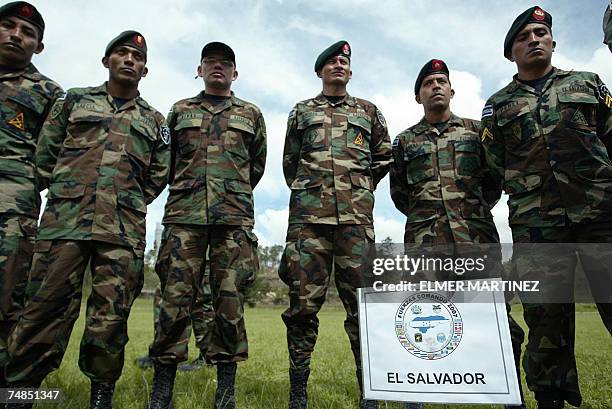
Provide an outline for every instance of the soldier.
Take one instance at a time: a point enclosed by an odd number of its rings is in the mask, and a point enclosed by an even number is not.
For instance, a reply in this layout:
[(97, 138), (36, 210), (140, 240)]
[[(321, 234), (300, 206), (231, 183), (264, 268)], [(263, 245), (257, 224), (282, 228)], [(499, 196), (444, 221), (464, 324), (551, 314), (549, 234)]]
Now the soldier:
[[(404, 242), (418, 245), (451, 246), (474, 243), (491, 243), (491, 246), (479, 246), (474, 249), (462, 247), (462, 251), (484, 251), (492, 256), (488, 264), (497, 274), (501, 275), (501, 253), (498, 246), (499, 238), (490, 210), (495, 203), (487, 203), (483, 195), (483, 187), (489, 179), (483, 168), (482, 158), (483, 154), (479, 138), (479, 121), (457, 117), (451, 112), (450, 101), (454, 95), (446, 63), (438, 59), (432, 59), (424, 65), (417, 77), (415, 88), (415, 100), (423, 105), (424, 115), (420, 122), (399, 134), (393, 142), (394, 164), (390, 172), (391, 196), (397, 208), (407, 217)], [(524, 333), (512, 317), (508, 315), (520, 387), (520, 356)], [(418, 408), (419, 404), (406, 404), (405, 408)]]
[[(257, 238), (252, 230), (254, 223), (253, 190), (263, 175), (266, 156), (266, 133), (264, 119), (258, 107), (235, 96), (230, 87), (238, 77), (234, 51), (225, 43), (211, 42), (203, 47), (197, 73), (204, 81), (204, 91), (193, 97), (179, 101), (173, 105), (167, 120), (172, 142), (173, 162), (171, 181), (163, 222), (165, 227), (156, 268), (158, 273), (166, 272), (160, 306), (160, 316), (149, 354), (153, 358), (155, 371), (150, 408), (172, 408), (172, 393), (177, 364), (186, 359), (191, 313), (205, 282), (209, 279), (215, 316), (206, 361), (217, 366), (217, 388), (215, 396), (215, 409), (232, 409), (236, 407), (234, 388), (237, 363), (248, 358), (248, 347), (244, 316), (244, 292), (253, 282), (259, 266), (257, 254)], [(209, 278), (205, 266), (207, 259), (210, 263)]]
[(612, 53), (612, 2), (611, 2), (606, 8), (606, 10), (604, 14), (603, 23), (604, 38), (603, 42), (607, 45)]
[(9, 340), (10, 361), (6, 367), (6, 377), (12, 387), (38, 387), (47, 374), (59, 367), (72, 329), (79, 312), (84, 272), (90, 266), (92, 277), (92, 292), (87, 304), (86, 328), (81, 343), (79, 365), (83, 373), (91, 379), (91, 408), (111, 408), (114, 386), (122, 371), (127, 334), (127, 321), (132, 304), (142, 288), (146, 205), (155, 199), (167, 183), (169, 160), (168, 140), (160, 130), (164, 117), (139, 96), (138, 83), (146, 74), (147, 47), (144, 37), (136, 31), (125, 31), (112, 40), (107, 46), (102, 63), (109, 73), (109, 81), (98, 87), (70, 89), (65, 98), (56, 102), (43, 126), (35, 158), (41, 187), (48, 187), (47, 203), (37, 237), (31, 272), (32, 280), (40, 281), (40, 286), (30, 299)]
[[(362, 390), (362, 383), (358, 321), (357, 288), (367, 286), (367, 250), (375, 242), (372, 216), (375, 187), (386, 174), (392, 159), (390, 142), (384, 117), (373, 103), (347, 95), (346, 87), (352, 75), (350, 65), (351, 49), (347, 41), (338, 41), (319, 54), (314, 67), (323, 87), (322, 93), (314, 98), (297, 103), (289, 115), (284, 149), (283, 166), (285, 179), (291, 190), (289, 224), (285, 248), (279, 269), (279, 276), (289, 287), (290, 307), (281, 315), (286, 326), (290, 363), (290, 383), (289, 408), (307, 408), (307, 381), (310, 373), (309, 364), (318, 334), (318, 313), (324, 302), (332, 269), (335, 273), (336, 287), (347, 313), (344, 326), (349, 338), (357, 369), (357, 379)], [(378, 402), (360, 399), (360, 408), (377, 408)]]
[[(612, 239), (612, 164), (610, 160), (610, 146), (612, 134), (612, 97), (598, 76), (594, 73), (566, 71), (553, 67), (551, 62), (555, 44), (552, 34), (552, 16), (538, 6), (528, 9), (516, 18), (506, 36), (504, 44), (504, 56), (516, 64), (518, 72), (511, 83), (490, 97), (483, 110), (481, 139), (484, 146), (494, 188), (486, 196), (495, 201), (504, 189), (509, 195), (509, 220), (515, 245), (514, 260), (519, 278), (531, 272), (517, 267), (526, 266), (544, 274), (555, 274), (555, 281), (547, 280), (541, 287), (556, 285), (556, 280), (573, 282), (576, 253), (560, 246), (530, 249), (517, 243), (610, 243)], [(528, 341), (523, 361), (528, 387), (534, 392), (539, 408), (562, 408), (565, 400), (576, 407), (581, 404), (574, 352), (574, 303), (527, 302), (523, 299), (525, 321), (529, 328)], [(587, 273), (593, 270), (605, 280), (611, 262), (610, 249), (608, 244), (602, 253), (594, 256), (579, 251), (581, 263)], [(608, 330), (612, 333), (612, 305), (599, 303), (598, 307)], [(609, 288), (604, 285), (603, 290), (609, 297)]]
[(1, 101), (0, 146), (1, 153), (0, 160), (0, 388), (5, 387), (4, 366), (8, 360), (7, 347), (8, 336), (16, 322), (25, 302), (25, 290), (33, 249), (40, 204), (39, 189), (35, 181), (34, 154), (41, 126), (53, 103), (63, 92), (58, 84), (41, 74), (31, 62), (32, 56), (43, 51), (44, 21), (37, 9), (29, 3), (20, 1), (5, 4), (0, 9), (0, 97)]

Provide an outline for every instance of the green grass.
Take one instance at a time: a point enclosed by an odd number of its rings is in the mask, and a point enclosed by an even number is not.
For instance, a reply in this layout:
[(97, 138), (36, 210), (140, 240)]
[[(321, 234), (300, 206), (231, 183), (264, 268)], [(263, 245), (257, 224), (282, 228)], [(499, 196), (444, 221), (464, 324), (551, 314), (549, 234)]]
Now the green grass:
[[(250, 348), (250, 357), (247, 362), (239, 365), (237, 380), (237, 399), (239, 408), (278, 409), (287, 407), (289, 382), (287, 373), (288, 359), (284, 326), (280, 318), (281, 308), (257, 308), (247, 310), (246, 318)], [(312, 374), (308, 389), (311, 409), (335, 408), (342, 409), (356, 408), (358, 391), (354, 373), (354, 365), (347, 338), (343, 328), (344, 311), (336, 306), (323, 309), (320, 315), (320, 334), (313, 360)], [(604, 409), (612, 408), (612, 343), (596, 311), (591, 306), (582, 306), (577, 314), (577, 358), (584, 401), (583, 408)], [(125, 368), (116, 388), (114, 407), (118, 409), (143, 409), (149, 393), (152, 380), (152, 371), (139, 369), (134, 363), (134, 358), (146, 354), (152, 337), (152, 301), (139, 299), (135, 304), (129, 322), (130, 341), (127, 346)], [(83, 329), (83, 314), (82, 310), (61, 368), (48, 376), (44, 386), (63, 389), (66, 399), (60, 404), (39, 404), (38, 408), (82, 409), (88, 407), (89, 393), (89, 380), (78, 369), (78, 347)], [(216, 384), (216, 373), (212, 366), (198, 372), (186, 374), (178, 373), (175, 385), (175, 409), (211, 408)], [(513, 314), (524, 328), (520, 306), (514, 306)], [(446, 405), (427, 405), (427, 408), (461, 408), (470, 406)], [(401, 408), (400, 404), (388, 402), (387, 408)], [(530, 408), (536, 407), (529, 393), (528, 404)], [(190, 349), (192, 357), (197, 354), (192, 342)], [(496, 406), (478, 406), (483, 408)]]

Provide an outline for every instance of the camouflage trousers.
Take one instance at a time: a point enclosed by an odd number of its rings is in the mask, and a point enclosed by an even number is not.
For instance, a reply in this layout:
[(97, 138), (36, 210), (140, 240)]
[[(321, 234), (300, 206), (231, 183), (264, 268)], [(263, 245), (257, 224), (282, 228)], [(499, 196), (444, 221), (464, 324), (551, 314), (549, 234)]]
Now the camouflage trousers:
[(372, 272), (368, 267), (367, 258), (369, 246), (374, 243), (374, 230), (372, 225), (334, 225), (312, 224), (290, 224), (288, 230), (286, 244), (279, 268), (279, 275), (282, 281), (289, 286), (290, 307), (282, 313), (282, 318), (287, 328), (287, 338), (291, 369), (308, 368), (317, 339), (319, 322), (317, 315), (323, 305), (333, 271), (336, 287), (346, 311), (344, 327), (349, 339), (357, 369), (361, 370), (358, 318), (358, 309), (357, 288), (370, 286), (372, 281)]
[(39, 286), (29, 300), (9, 340), (10, 361), (6, 367), (6, 379), (17, 386), (36, 385), (43, 381), (46, 375), (60, 366), (75, 322), (78, 317), (81, 303), (84, 274), (87, 267), (91, 268), (92, 282), (92, 292), (87, 302), (85, 330), (80, 345), (79, 365), (83, 373), (93, 380), (114, 382), (121, 376), (124, 360), (124, 348), (128, 341), (127, 322), (132, 304), (141, 291), (143, 283), (143, 254), (122, 246), (96, 241), (53, 240), (36, 242), (31, 273), (32, 280), (40, 282)]
[[(203, 357), (205, 356), (210, 342), (210, 336), (212, 332), (212, 326), (214, 323), (214, 311), (212, 305), (212, 295), (210, 287), (209, 277), (208, 274), (202, 283), (202, 289), (198, 293), (190, 314), (191, 324), (193, 331), (196, 345)], [(167, 272), (157, 272), (161, 283), (156, 287), (153, 301), (154, 323), (154, 329), (158, 326), (159, 321), (162, 297), (162, 290), (165, 286), (165, 282), (167, 278)], [(187, 331), (186, 338), (179, 341), (179, 344), (188, 343), (190, 334)]]
[[(159, 318), (155, 330), (155, 337), (148, 354), (160, 363), (173, 364), (187, 359), (187, 350), (193, 314), (202, 311), (201, 322), (205, 323), (210, 339), (205, 359), (211, 363), (244, 361), (248, 356), (248, 346), (244, 315), (244, 292), (253, 282), (259, 267), (257, 252), (257, 239), (249, 227), (225, 225), (200, 227), (196, 226), (170, 224), (165, 227), (156, 268), (157, 274), (166, 275), (161, 295)], [(207, 287), (207, 281), (211, 289), (213, 312), (202, 307), (207, 296), (201, 292)], [(206, 263), (210, 260), (210, 268), (207, 275)]]
[(7, 344), (9, 334), (16, 323), (25, 303), (26, 297), (26, 288), (33, 249), (37, 223), (36, 219), (20, 215), (12, 215), (2, 214), (0, 218), (0, 380), (2, 376), (2, 368), (8, 359)]
[[(536, 303), (527, 301), (523, 296), (524, 317), (529, 329), (528, 340), (523, 360), (527, 384), (530, 390), (534, 391), (537, 399), (546, 397), (551, 395), (558, 399), (563, 399), (575, 406), (580, 406), (582, 399), (579, 387), (574, 349), (575, 341), (575, 306), (573, 302), (563, 303)], [(612, 223), (577, 224), (566, 227), (531, 227), (516, 225), (512, 227), (514, 245), (513, 266), (519, 279), (524, 280), (547, 277), (546, 291), (568, 285), (572, 291), (578, 256), (586, 276), (603, 273), (609, 276), (612, 264), (612, 245), (604, 245), (595, 253), (580, 251), (568, 251), (567, 245), (547, 246), (544, 251), (536, 246), (524, 246), (523, 243), (612, 243)], [(598, 303), (597, 308), (608, 331), (612, 336), (612, 303)], [(610, 288), (609, 282), (603, 290), (609, 294)], [(598, 291), (592, 287), (591, 291)]]

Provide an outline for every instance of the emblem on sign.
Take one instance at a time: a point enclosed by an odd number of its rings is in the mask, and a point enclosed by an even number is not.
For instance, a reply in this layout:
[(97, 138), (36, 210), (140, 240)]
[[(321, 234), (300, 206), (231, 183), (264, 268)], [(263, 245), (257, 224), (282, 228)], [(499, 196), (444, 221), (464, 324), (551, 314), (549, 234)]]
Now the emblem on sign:
[(458, 308), (443, 295), (435, 293), (418, 293), (410, 296), (400, 305), (395, 315), (395, 326), (397, 339), (406, 351), (418, 358), (429, 360), (435, 360), (444, 358), (456, 350), (461, 341), (463, 332), (463, 322)]

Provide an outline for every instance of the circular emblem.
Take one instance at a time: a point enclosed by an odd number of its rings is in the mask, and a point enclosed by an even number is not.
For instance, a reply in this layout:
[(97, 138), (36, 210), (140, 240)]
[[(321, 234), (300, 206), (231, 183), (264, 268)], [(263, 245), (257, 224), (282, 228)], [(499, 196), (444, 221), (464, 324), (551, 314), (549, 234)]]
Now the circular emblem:
[(32, 17), (33, 14), (33, 10), (31, 6), (27, 5), (23, 5), (20, 9), (19, 12), (21, 16), (28, 18)]
[(144, 42), (144, 38), (140, 35), (135, 35), (133, 40), (136, 45), (140, 47), (143, 47)]
[(350, 53), (350, 47), (348, 43), (345, 43), (342, 47), (342, 53), (346, 55), (349, 55)]
[(440, 60), (435, 60), (432, 62), (432, 66), (433, 70), (437, 71), (441, 71), (443, 67), (443, 62)]
[(533, 12), (532, 17), (533, 15), (533, 18), (539, 21), (541, 21), (545, 19), (545, 13), (542, 9), (538, 8), (536, 8)]
[(395, 323), (396, 335), (401, 345), (411, 354), (421, 359), (432, 360), (444, 358), (456, 350), (462, 338), (463, 330), (463, 323), (458, 308), (444, 296), (437, 293), (417, 293), (407, 298), (399, 307), (395, 315)]

